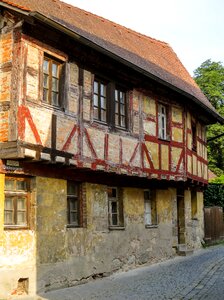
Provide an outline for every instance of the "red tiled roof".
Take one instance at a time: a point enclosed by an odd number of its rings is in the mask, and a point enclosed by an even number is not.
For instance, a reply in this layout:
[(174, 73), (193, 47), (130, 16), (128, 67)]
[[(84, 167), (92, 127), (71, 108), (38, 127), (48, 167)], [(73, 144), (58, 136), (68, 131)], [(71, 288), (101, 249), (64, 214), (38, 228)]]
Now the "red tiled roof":
[(30, 9), (26, 8), (26, 7), (12, 1), (5, 0), (7, 1), (0, 1), (1, 2), (3, 2), (7, 4), (20, 9), (26, 11), (30, 11)]
[(182, 64), (173, 50), (168, 44), (146, 36), (108, 20), (58, 0), (0, 0), (0, 4), (4, 3), (23, 10), (33, 12), (37, 12), (58, 23), (68, 29), (91, 41), (95, 44), (121, 58), (129, 62), (133, 65), (178, 89), (193, 97), (197, 103), (197, 101), (214, 116), (220, 118), (211, 104), (201, 91)]

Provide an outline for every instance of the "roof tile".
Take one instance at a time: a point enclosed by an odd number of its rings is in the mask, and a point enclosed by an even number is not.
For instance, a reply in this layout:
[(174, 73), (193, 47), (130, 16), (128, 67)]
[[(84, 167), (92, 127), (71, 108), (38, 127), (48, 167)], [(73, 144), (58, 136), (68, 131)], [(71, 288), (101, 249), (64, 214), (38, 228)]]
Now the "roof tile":
[(38, 12), (80, 35), (88, 39), (99, 46), (126, 60), (140, 68), (148, 73), (153, 75), (194, 97), (211, 111), (216, 114), (215, 110), (211, 104), (201, 91), (195, 82), (182, 64), (173, 50), (167, 43), (157, 40), (115, 23), (104, 18), (70, 5), (58, 0), (0, 0), (0, 4), (5, 3), (24, 10)]

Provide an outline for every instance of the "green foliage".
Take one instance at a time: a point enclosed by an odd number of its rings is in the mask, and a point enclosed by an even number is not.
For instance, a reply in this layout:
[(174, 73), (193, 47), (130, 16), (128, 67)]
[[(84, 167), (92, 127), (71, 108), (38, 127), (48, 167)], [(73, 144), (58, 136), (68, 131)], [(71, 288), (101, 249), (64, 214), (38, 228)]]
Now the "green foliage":
[[(221, 62), (213, 62), (209, 59), (202, 63), (194, 72), (194, 78), (197, 83), (203, 92), (219, 113), (221, 115), (224, 117), (224, 67)], [(208, 143), (208, 159), (209, 167), (213, 172), (219, 176), (224, 174), (224, 136), (223, 136)], [(208, 126), (207, 135), (207, 139), (217, 136), (224, 133), (224, 126), (217, 123), (212, 125)]]
[(217, 184), (223, 184), (224, 186), (224, 175), (220, 175), (222, 176), (216, 178), (211, 181), (212, 184), (216, 183)]
[(216, 109), (219, 109), (224, 103), (224, 68), (221, 62), (213, 62), (209, 59), (204, 62), (194, 71), (194, 78), (197, 84), (199, 85), (203, 92)]
[[(217, 184), (213, 183), (215, 184), (209, 184), (207, 188), (204, 193), (204, 202), (205, 206), (220, 206), (224, 208), (224, 185), (222, 184)], [(223, 179), (224, 181), (224, 178)]]

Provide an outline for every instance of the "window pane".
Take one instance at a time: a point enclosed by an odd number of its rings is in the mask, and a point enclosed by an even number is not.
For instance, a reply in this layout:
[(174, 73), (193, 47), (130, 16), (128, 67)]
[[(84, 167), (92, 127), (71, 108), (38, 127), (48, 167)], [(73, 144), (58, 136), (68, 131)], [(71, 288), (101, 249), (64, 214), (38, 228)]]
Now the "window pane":
[(121, 127), (125, 127), (125, 118), (126, 117), (122, 116), (120, 118), (120, 125)]
[(126, 102), (124, 101), (125, 99), (125, 94), (122, 92), (120, 92), (120, 102), (123, 104)]
[(118, 101), (118, 90), (115, 90), (115, 101)]
[(13, 211), (5, 211), (4, 214), (4, 224), (11, 225), (13, 224)]
[(54, 63), (52, 63), (52, 74), (54, 77), (58, 77), (58, 65)]
[(5, 182), (5, 190), (14, 190), (14, 180), (6, 179)]
[(97, 107), (98, 107), (98, 95), (95, 95), (94, 93), (94, 106)]
[(59, 82), (57, 78), (52, 78), (52, 90), (57, 92), (58, 90), (58, 84)]
[(101, 108), (106, 109), (106, 99), (103, 97), (101, 97)]
[(117, 202), (111, 202), (111, 212), (113, 213), (117, 213)]
[(78, 213), (76, 212), (71, 212), (70, 215), (70, 223), (77, 225), (78, 225)]
[(162, 128), (166, 127), (165, 126), (165, 120), (163, 116), (162, 118)]
[(112, 214), (112, 225), (118, 225), (118, 215), (116, 214)]
[(120, 111), (121, 115), (125, 115), (125, 106), (122, 104), (120, 104)]
[(48, 88), (49, 84), (49, 76), (45, 74), (44, 75), (43, 84), (44, 88)]
[(98, 82), (94, 81), (94, 93), (97, 94), (98, 94)]
[(13, 210), (13, 198), (5, 198), (5, 210)]
[(119, 120), (118, 115), (115, 115), (115, 125), (117, 126), (121, 125), (119, 123)]
[(116, 188), (114, 188), (108, 187), (107, 189), (108, 197), (111, 198), (116, 198), (117, 194), (117, 192)]
[(107, 97), (106, 96), (106, 86), (103, 84), (101, 84), (100, 88), (100, 92), (101, 96)]
[(25, 225), (26, 223), (26, 212), (22, 211), (18, 211), (20, 212), (17, 212), (17, 225)]
[(17, 210), (25, 210), (26, 208), (26, 199), (24, 198), (18, 198), (17, 201)]
[(150, 225), (152, 224), (151, 215), (151, 213), (145, 213), (145, 224)]
[(115, 113), (118, 114), (118, 106), (119, 108), (118, 102), (115, 102)]
[(103, 110), (101, 112), (101, 121), (106, 122), (106, 112), (107, 111)]
[(48, 60), (44, 60), (43, 65), (43, 69), (44, 73), (49, 73), (49, 70), (48, 72), (49, 68), (49, 61)]
[(147, 213), (151, 213), (151, 202), (149, 201), (145, 201), (145, 212)]
[(78, 209), (78, 199), (69, 199), (70, 207), (70, 211), (77, 211)]
[(67, 191), (68, 195), (73, 195), (78, 196), (78, 184), (74, 182), (68, 182), (67, 187)]
[(26, 190), (27, 189), (26, 185), (26, 181), (16, 181), (16, 189), (19, 190)]
[(58, 95), (58, 93), (56, 92), (52, 92), (52, 104), (56, 106), (59, 106)]
[(94, 107), (94, 112), (93, 113), (94, 115), (94, 119), (99, 120), (99, 116), (98, 109), (97, 107)]
[(43, 91), (43, 100), (44, 102), (48, 102), (48, 91), (49, 90), (45, 89)]

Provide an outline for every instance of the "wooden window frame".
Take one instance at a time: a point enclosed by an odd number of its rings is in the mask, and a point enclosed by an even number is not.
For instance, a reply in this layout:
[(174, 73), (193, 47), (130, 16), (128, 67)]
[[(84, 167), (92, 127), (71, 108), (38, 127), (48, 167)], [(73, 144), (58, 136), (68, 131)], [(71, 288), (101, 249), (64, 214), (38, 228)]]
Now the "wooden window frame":
[[(108, 202), (108, 216), (109, 228), (111, 229), (116, 228), (120, 229), (124, 229), (124, 222), (123, 207), (122, 190), (116, 187), (109, 187), (107, 188)], [(116, 192), (116, 196), (109, 196), (109, 190), (112, 190)], [(113, 203), (116, 203), (116, 211), (113, 211)], [(117, 222), (114, 222), (113, 217), (115, 214), (117, 217)]]
[[(4, 208), (4, 229), (28, 229), (30, 225), (30, 215), (29, 217), (30, 211), (30, 178), (22, 177), (6, 176), (5, 181), (5, 207), (6, 205), (6, 199), (7, 199), (11, 198), (13, 204), (11, 209), (8, 209)], [(19, 224), (18, 223), (18, 212), (25, 212), (25, 223)], [(5, 218), (6, 220), (5, 213), (8, 211), (12, 212), (12, 223), (6, 223)], [(18, 206), (18, 200), (22, 198), (25, 198), (26, 203), (25, 204), (25, 208), (23, 209), (19, 209)], [(17, 182), (21, 181), (19, 182), (25, 182), (26, 184), (26, 189), (17, 189)], [(7, 189), (6, 184), (7, 179), (13, 182), (13, 189)]]
[[(112, 129), (117, 129), (128, 130), (128, 114), (127, 105), (128, 107), (127, 93), (124, 89), (117, 85), (113, 82), (104, 80), (96, 77), (93, 82), (93, 122), (98, 122), (107, 125)], [(100, 87), (101, 85), (105, 86), (106, 91), (105, 95), (100, 95)], [(101, 101), (101, 97), (103, 97), (106, 103), (105, 108), (102, 108)], [(102, 118), (102, 111), (106, 112), (105, 113), (105, 119)], [(98, 90), (97, 92), (95, 86), (96, 82), (98, 85)], [(94, 113), (98, 108), (97, 118)], [(120, 97), (121, 93), (123, 97)], [(123, 98), (123, 103), (121, 102)], [(119, 95), (118, 97), (115, 95)], [(122, 123), (122, 119), (124, 120)]]
[[(62, 106), (61, 95), (62, 91), (61, 90), (62, 72), (63, 66), (63, 62), (55, 58), (48, 55), (44, 54), (43, 61), (43, 65), (42, 69), (43, 73), (43, 83), (42, 92), (43, 90), (42, 102), (55, 107), (59, 108)], [(57, 66), (57, 76), (53, 76), (53, 70), (52, 68), (53, 64)], [(58, 94), (57, 95), (57, 103), (53, 103), (52, 97), (52, 93)], [(58, 84), (57, 85), (57, 89), (53, 91), (53, 79), (57, 80)], [(48, 63), (48, 72), (45, 72), (44, 64), (46, 60)], [(48, 84), (49, 85), (45, 86), (45, 79), (44, 81), (45, 74), (48, 78)], [(45, 95), (45, 91), (47, 91), (47, 95), (45, 100), (44, 97), (45, 99), (44, 93)]]
[[(95, 79), (94, 82), (94, 89), (93, 93), (94, 97), (93, 102), (93, 108), (94, 112), (96, 108), (97, 113), (97, 117), (94, 117), (94, 122), (95, 121), (104, 122), (102, 123), (107, 123), (108, 119), (108, 111), (107, 90), (107, 86), (106, 82), (98, 79)], [(105, 108), (102, 107), (101, 97), (105, 102)], [(105, 89), (105, 94), (102, 94), (101, 91), (101, 87), (104, 87)], [(103, 112), (105, 112), (105, 120), (103, 120), (103, 116), (102, 118)], [(95, 86), (97, 83), (97, 92)], [(94, 100), (96, 99), (97, 101)], [(94, 114), (92, 115), (94, 116)]]
[[(70, 228), (74, 227), (74, 228), (83, 226), (82, 225), (82, 204), (81, 197), (82, 191), (81, 184), (74, 181), (67, 181), (67, 227)], [(69, 191), (69, 185), (75, 185), (76, 187), (76, 194), (70, 194)], [(76, 213), (77, 215), (77, 219), (74, 221), (72, 221), (71, 213)], [(71, 209), (71, 203), (77, 202), (76, 209)]]
[[(127, 129), (127, 97), (126, 92), (119, 88), (115, 88), (115, 92), (114, 90), (115, 96), (115, 100), (114, 98), (115, 104), (115, 127), (125, 129)], [(122, 122), (122, 118), (124, 118), (124, 122)], [(122, 108), (123, 106), (123, 110), (122, 112)], [(122, 101), (123, 98), (123, 103)], [(117, 121), (116, 119), (117, 116)], [(122, 98), (121, 96), (122, 94)]]
[[(158, 225), (157, 209), (156, 204), (156, 196), (155, 191), (147, 189), (148, 190), (144, 190), (144, 217), (145, 227), (157, 227)], [(148, 216), (150, 221), (147, 220)], [(148, 208), (147, 205), (147, 204), (149, 204)], [(150, 208), (150, 210), (147, 209)], [(154, 214), (153, 212), (154, 209)]]
[[(158, 138), (162, 140), (166, 140), (168, 141), (170, 140), (170, 136), (169, 119), (169, 107), (166, 105), (162, 103), (158, 103)], [(165, 112), (163, 111), (164, 109), (165, 111)]]

